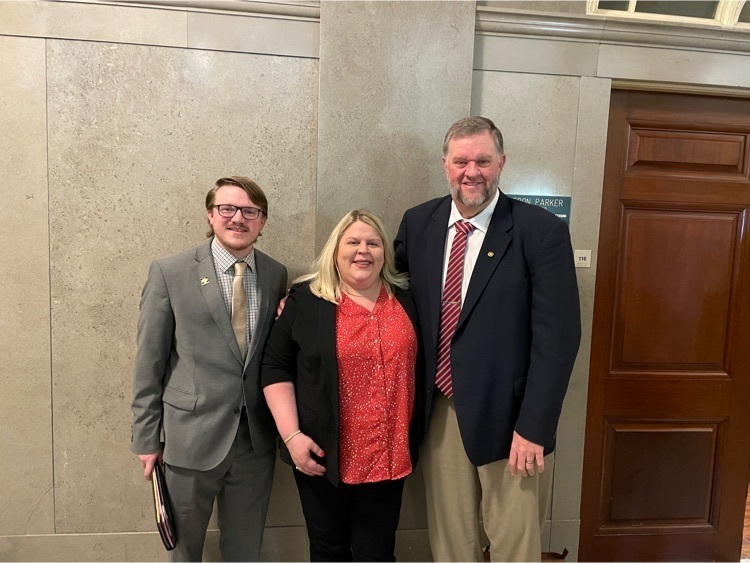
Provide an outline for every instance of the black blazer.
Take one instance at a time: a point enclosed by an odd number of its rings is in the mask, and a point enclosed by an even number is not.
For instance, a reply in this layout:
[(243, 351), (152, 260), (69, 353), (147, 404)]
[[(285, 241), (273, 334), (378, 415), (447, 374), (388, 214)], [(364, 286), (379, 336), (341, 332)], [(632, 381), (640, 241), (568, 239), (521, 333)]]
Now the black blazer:
[[(554, 450), (557, 424), (580, 341), (580, 309), (572, 249), (567, 224), (542, 208), (508, 198), (501, 192), (471, 278), (452, 345), (451, 361), (455, 407), (465, 451), (473, 464), (479, 466), (508, 457), (514, 429), (525, 439), (544, 446), (545, 454)], [(397, 266), (411, 275), (411, 287), (419, 315), (425, 352), (426, 392), (425, 425), (429, 416), (433, 391), (440, 315), (443, 260), (451, 203), (450, 195), (418, 205), (404, 214), (395, 242)]]
[[(308, 284), (300, 284), (292, 289), (281, 315), (274, 325), (267, 341), (261, 369), (261, 383), (263, 387), (280, 382), (290, 381), (294, 383), (300, 430), (314, 440), (325, 452), (325, 458), (319, 462), (327, 468), (325, 476), (337, 487), (339, 482), (339, 395), (338, 368), (336, 356), (336, 305), (313, 295)], [(416, 465), (418, 448), (424, 431), (424, 398), (423, 353), (420, 345), (417, 355), (414, 413), (410, 427), (410, 450), (412, 465)], [(420, 333), (416, 310), (411, 294), (405, 291), (397, 291), (395, 295), (412, 322), (418, 341)], [(291, 465), (291, 458), (285, 446), (280, 444), (282, 460)]]

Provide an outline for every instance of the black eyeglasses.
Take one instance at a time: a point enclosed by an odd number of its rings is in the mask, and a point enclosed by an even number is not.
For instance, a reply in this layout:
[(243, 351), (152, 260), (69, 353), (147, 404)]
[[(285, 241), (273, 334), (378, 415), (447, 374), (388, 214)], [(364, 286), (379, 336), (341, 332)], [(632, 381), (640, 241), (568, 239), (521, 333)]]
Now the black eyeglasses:
[(247, 206), (248, 207), (240, 207), (229, 204), (219, 204), (213, 206), (218, 210), (219, 215), (225, 218), (233, 218), (239, 209), (241, 213), (242, 217), (248, 220), (256, 220), (263, 212), (260, 208)]

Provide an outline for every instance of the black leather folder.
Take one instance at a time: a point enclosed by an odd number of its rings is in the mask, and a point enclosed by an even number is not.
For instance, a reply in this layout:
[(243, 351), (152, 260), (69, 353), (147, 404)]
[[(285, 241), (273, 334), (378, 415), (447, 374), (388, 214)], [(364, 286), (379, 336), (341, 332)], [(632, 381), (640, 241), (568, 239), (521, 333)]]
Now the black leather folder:
[(168, 493), (163, 471), (157, 460), (152, 471), (151, 480), (153, 489), (155, 513), (157, 529), (159, 533), (166, 550), (171, 551), (176, 547), (176, 538)]

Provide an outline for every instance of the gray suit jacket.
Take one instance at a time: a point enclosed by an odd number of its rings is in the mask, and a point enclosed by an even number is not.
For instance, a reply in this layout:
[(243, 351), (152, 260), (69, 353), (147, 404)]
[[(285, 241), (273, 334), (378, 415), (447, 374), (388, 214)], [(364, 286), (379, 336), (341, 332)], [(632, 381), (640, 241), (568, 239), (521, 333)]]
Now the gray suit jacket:
[(199, 247), (152, 262), (142, 295), (137, 335), (137, 350), (134, 370), (132, 451), (138, 454), (157, 453), (163, 446), (165, 462), (171, 465), (203, 471), (216, 467), (228, 453), (237, 432), (243, 392), (247, 409), (250, 433), (255, 452), (265, 452), (274, 446), (276, 430), (259, 384), (260, 356), (276, 314), (277, 304), (286, 291), (287, 271), (284, 266), (256, 249), (255, 254), (260, 304), (258, 321), (244, 363), (237, 344), (215, 272), (209, 241)]

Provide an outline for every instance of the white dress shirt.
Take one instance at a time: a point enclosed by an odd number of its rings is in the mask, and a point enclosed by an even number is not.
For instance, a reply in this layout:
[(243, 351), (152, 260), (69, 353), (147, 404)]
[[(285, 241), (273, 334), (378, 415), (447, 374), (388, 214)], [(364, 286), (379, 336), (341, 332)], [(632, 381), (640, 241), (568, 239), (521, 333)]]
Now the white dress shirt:
[(444, 257), (441, 290), (444, 285), (447, 271), (450, 251), (455, 233), (455, 223), (460, 220), (468, 221), (474, 226), (474, 230), (468, 235), (466, 252), (464, 261), (463, 276), (461, 291), (461, 302), (462, 306), (477, 259), (493, 214), (499, 199), (499, 188), (489, 205), (481, 212), (471, 219), (463, 219), (454, 201), (451, 202), (451, 211), (448, 222), (448, 228), (444, 253)]

